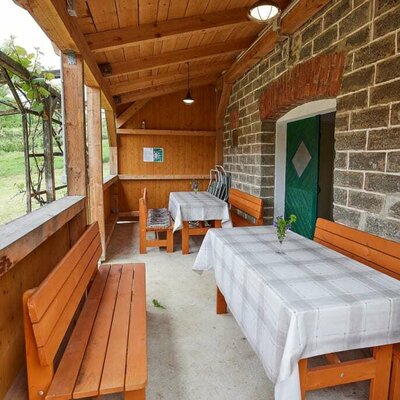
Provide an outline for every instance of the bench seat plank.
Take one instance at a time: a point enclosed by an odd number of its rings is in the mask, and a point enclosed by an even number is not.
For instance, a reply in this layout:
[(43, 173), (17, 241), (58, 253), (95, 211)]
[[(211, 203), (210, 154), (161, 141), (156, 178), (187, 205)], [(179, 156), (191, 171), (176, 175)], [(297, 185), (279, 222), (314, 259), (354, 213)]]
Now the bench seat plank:
[(46, 396), (46, 400), (66, 400), (71, 399), (77, 377), (81, 366), (100, 302), (110, 269), (110, 265), (105, 265), (100, 268), (94, 281), (87, 299), (83, 308), (79, 319), (69, 341), (54, 377), (48, 392)]
[[(135, 264), (134, 271), (134, 280), (133, 301), (131, 309), (131, 313), (129, 329), (129, 339), (127, 357), (127, 365), (125, 383), (125, 391), (138, 391), (136, 397), (141, 398), (141, 389), (145, 389), (147, 382), (147, 343), (146, 320), (146, 289), (145, 264)], [(131, 393), (132, 400), (135, 395)]]
[(100, 391), (101, 395), (124, 391), (125, 381), (125, 370), (127, 354), (128, 335), (133, 285), (134, 268), (132, 264), (128, 264), (123, 267), (118, 293), (109, 341), (107, 348), (107, 352), (101, 380)]
[(79, 374), (77, 379), (77, 383), (74, 390), (73, 397), (75, 399), (94, 396), (98, 395), (106, 352), (117, 295), (118, 288), (120, 280), (122, 267), (119, 265), (111, 267), (101, 302), (89, 341)]

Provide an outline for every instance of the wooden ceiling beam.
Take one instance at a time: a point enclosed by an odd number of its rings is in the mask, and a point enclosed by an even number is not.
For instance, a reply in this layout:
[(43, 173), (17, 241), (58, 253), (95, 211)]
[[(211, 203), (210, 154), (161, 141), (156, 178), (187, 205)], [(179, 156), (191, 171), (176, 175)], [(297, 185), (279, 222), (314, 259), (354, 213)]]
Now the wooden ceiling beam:
[(120, 114), (118, 116), (116, 120), (116, 125), (117, 129), (121, 128), (125, 123), (137, 113), (140, 109), (144, 107), (149, 100), (150, 99), (144, 99), (142, 100), (136, 101), (124, 111)]
[(225, 83), (232, 84), (241, 76), (274, 49), (281, 35), (290, 35), (294, 33), (303, 25), (308, 21), (320, 10), (332, 0), (299, 0), (281, 19), (279, 31), (275, 31), (271, 28), (258, 38), (249, 48), (231, 67), (224, 75), (224, 79)]
[[(141, 77), (135, 80), (123, 82), (110, 86), (110, 89), (113, 96), (131, 92), (137, 90), (148, 88), (150, 86), (158, 86), (156, 85), (171, 83), (187, 78), (187, 69), (180, 71), (175, 71), (157, 75), (153, 75), (145, 77)], [(210, 75), (213, 74), (220, 74), (225, 70), (229, 68), (232, 62), (227, 62), (212, 64), (209, 66), (201, 65), (190, 68), (190, 76), (192, 80), (202, 76), (206, 73)]]
[[(157, 86), (146, 89), (138, 90), (121, 96), (121, 104), (128, 103), (144, 99), (148, 99), (161, 96), (167, 94), (173, 93), (187, 89), (187, 80), (182, 80), (182, 81), (171, 84)], [(217, 75), (213, 75), (209, 76), (205, 76), (196, 80), (196, 81), (191, 83), (190, 87), (192, 88), (209, 85), (210, 84), (215, 84), (218, 77)]]
[(67, 12), (66, 4), (64, 0), (15, 0), (21, 7), (27, 10), (51, 40), (58, 48), (62, 52), (74, 51), (82, 56), (84, 61), (85, 83), (87, 86), (100, 87), (102, 94), (102, 106), (106, 109), (111, 109), (115, 110), (115, 104), (107, 83), (103, 77), (86, 40), (78, 25), (76, 18), (70, 17)]
[(253, 42), (254, 38), (245, 38), (243, 39), (239, 39), (228, 42), (217, 43), (164, 53), (159, 55), (147, 57), (141, 57), (134, 61), (123, 62), (119, 62), (111, 64), (111, 73), (106, 76), (108, 77), (112, 77), (154, 69), (196, 60), (207, 59), (211, 57), (233, 53), (237, 53), (247, 48)]
[(159, 22), (145, 24), (138, 27), (128, 27), (89, 34), (85, 35), (87, 41), (91, 50), (95, 52), (100, 52), (118, 49), (136, 45), (147, 42), (179, 37), (184, 34), (190, 34), (200, 32), (207, 32), (240, 24), (257, 24), (248, 18), (248, 11), (245, 7), (236, 9), (226, 10), (208, 14), (199, 15)]

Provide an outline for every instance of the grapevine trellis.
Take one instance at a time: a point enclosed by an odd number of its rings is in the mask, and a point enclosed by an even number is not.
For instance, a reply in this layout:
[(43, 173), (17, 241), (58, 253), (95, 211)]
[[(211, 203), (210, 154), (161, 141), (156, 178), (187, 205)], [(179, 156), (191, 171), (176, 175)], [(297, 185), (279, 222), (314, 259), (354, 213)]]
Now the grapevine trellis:
[(32, 211), (32, 198), (42, 205), (56, 200), (56, 191), (65, 188), (66, 185), (55, 186), (54, 157), (64, 157), (62, 133), (62, 113), (61, 96), (59, 92), (46, 83), (35, 84), (37, 88), (42, 86), (46, 95), (38, 97), (41, 104), (39, 111), (32, 106), (32, 102), (26, 90), (12, 78), (16, 76), (24, 82), (33, 82), (36, 78), (29, 71), (4, 53), (0, 51), (0, 85), (7, 85), (11, 98), (0, 98), (0, 103), (3, 107), (0, 111), (0, 116), (21, 114), (23, 139), (24, 143), (26, 210)]

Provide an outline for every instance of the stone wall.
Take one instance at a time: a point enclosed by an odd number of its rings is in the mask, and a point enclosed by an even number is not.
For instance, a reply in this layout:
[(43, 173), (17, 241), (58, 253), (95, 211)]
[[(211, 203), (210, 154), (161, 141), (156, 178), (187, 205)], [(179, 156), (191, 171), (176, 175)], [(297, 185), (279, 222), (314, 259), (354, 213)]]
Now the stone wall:
[[(341, 0), (333, 1), (291, 37), (283, 40), (276, 46), (275, 50), (238, 80), (233, 86), (225, 121), (224, 148), (224, 165), (232, 174), (235, 187), (264, 198), (266, 203), (265, 222), (271, 222), (273, 213), (275, 141), (275, 123), (272, 119), (261, 121), (259, 106), (260, 97), (266, 88), (298, 64), (324, 54), (345, 53), (346, 61), (337, 103), (335, 138), (336, 153), (334, 179), (334, 219), (338, 222), (400, 241), (400, 2), (396, 0)], [(231, 117), (234, 113), (238, 113), (238, 123), (232, 124)], [(234, 135), (237, 135), (237, 146), (232, 146)], [(305, 98), (303, 102), (313, 100)]]

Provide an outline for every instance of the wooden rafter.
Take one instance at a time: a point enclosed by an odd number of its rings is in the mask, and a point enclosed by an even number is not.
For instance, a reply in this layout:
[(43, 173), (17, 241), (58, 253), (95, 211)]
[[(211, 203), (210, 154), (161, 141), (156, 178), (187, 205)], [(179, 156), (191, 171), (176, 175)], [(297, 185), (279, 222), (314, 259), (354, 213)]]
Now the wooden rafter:
[(124, 111), (120, 114), (118, 116), (116, 120), (116, 125), (117, 129), (121, 128), (126, 122), (136, 114), (139, 110), (145, 106), (145, 104), (150, 100), (148, 99), (143, 99), (145, 100), (141, 100), (137, 101), (130, 106)]
[(138, 27), (129, 27), (88, 34), (86, 38), (92, 51), (97, 52), (107, 51), (137, 45), (146, 42), (175, 38), (184, 34), (189, 34), (214, 30), (233, 26), (244, 23), (249, 24), (254, 24), (255, 22), (250, 21), (247, 14), (249, 12), (244, 8), (238, 8), (236, 9), (226, 10), (213, 13), (193, 16), (154, 23), (145, 24)]
[[(152, 85), (156, 86), (162, 84), (172, 83), (184, 79), (187, 75), (187, 70), (186, 68), (180, 71), (176, 71), (155, 75), (145, 77), (141, 77), (135, 80), (123, 82), (110, 86), (111, 92), (114, 95), (118, 95), (131, 92), (136, 90), (143, 89)], [(232, 63), (232, 62), (219, 63), (207, 65), (190, 66), (190, 76), (192, 80), (202, 76), (206, 73), (209, 75), (221, 73), (225, 70), (229, 68)]]
[[(187, 80), (183, 80), (173, 83), (175, 84), (170, 84), (152, 87), (145, 89), (135, 91), (121, 96), (121, 104), (128, 103), (139, 100), (152, 98), (160, 96), (167, 94), (174, 93), (186, 89), (187, 85)], [(215, 75), (211, 75), (198, 79), (190, 84), (190, 88), (204, 86), (215, 83), (218, 77)]]
[(103, 77), (86, 40), (78, 25), (76, 18), (72, 18), (68, 15), (65, 0), (14, 0), (22, 7), (28, 11), (46, 33), (50, 39), (62, 52), (73, 51), (82, 55), (84, 61), (85, 73), (85, 83), (89, 86), (96, 87), (100, 87), (102, 91), (102, 104), (104, 108), (115, 109), (115, 104), (113, 98), (110, 94), (108, 84)]
[(231, 41), (195, 47), (187, 49), (174, 51), (150, 57), (141, 57), (134, 61), (123, 62), (119, 62), (111, 64), (111, 73), (107, 76), (112, 77), (117, 76), (164, 67), (190, 61), (204, 59), (224, 54), (237, 53), (247, 48), (252, 43), (254, 38), (244, 38)]

